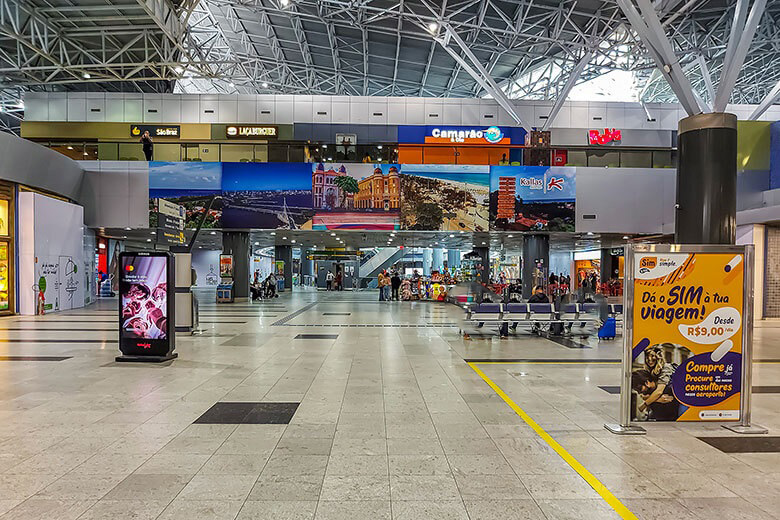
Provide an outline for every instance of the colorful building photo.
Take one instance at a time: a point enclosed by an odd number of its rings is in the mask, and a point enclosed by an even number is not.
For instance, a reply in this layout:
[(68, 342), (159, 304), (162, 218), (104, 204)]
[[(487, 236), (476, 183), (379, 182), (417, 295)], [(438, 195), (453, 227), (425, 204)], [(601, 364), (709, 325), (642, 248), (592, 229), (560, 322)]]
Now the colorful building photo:
[(388, 230), (398, 229), (399, 222), (401, 191), (400, 182), (400, 169), (399, 165), (380, 164), (374, 165), (368, 164), (313, 163), (310, 168), (312, 205), (315, 212), (313, 219), (313, 229), (343, 229)]
[(224, 163), (222, 180), (223, 202), (224, 206), (222, 220), (224, 228), (295, 229), (311, 229), (313, 212), (312, 203), (311, 166), (306, 163)]
[(472, 231), (487, 231), (489, 227), (489, 193), (490, 167), (479, 165), (404, 165), (401, 181), (402, 192), (401, 201), (401, 228), (413, 230)]
[(493, 229), (517, 231), (562, 231), (573, 232), (575, 228), (576, 169), (571, 167), (523, 166), (491, 166), (490, 171), (490, 219), (493, 224)]
[[(222, 172), (223, 163), (215, 162), (149, 162), (150, 227), (157, 227), (157, 217), (155, 199), (161, 198), (184, 207), (186, 211), (185, 220), (185, 228), (195, 229), (206, 211), (213, 196), (221, 194)], [(222, 203), (218, 197), (213, 203), (204, 221), (203, 228), (217, 228), (221, 227)]]

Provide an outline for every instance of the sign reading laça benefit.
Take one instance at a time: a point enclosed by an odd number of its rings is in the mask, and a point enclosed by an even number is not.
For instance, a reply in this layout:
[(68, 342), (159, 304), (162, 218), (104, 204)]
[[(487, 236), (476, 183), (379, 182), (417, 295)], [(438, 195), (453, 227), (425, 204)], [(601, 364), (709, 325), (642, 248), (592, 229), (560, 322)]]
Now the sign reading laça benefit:
[(742, 365), (742, 342), (744, 253), (636, 253), (634, 278), (633, 307), (632, 390), (638, 395), (631, 412), (633, 420), (698, 421), (715, 420), (739, 420)]

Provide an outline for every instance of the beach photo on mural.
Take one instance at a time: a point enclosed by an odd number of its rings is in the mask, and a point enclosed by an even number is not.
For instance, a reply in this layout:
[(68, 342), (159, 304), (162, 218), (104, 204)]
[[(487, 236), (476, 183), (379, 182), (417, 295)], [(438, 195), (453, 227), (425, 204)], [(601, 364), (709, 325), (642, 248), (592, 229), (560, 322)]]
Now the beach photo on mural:
[(399, 228), (400, 186), (399, 166), (392, 164), (320, 163), (311, 164), (311, 177), (312, 203), (315, 213), (313, 220), (313, 229), (321, 230), (334, 229), (386, 230), (393, 230)]
[(490, 167), (485, 165), (404, 165), (401, 177), (401, 229), (418, 230), (469, 231), (487, 231), (489, 227), (489, 193)]
[(312, 169), (310, 163), (223, 163), (222, 180), (223, 203), (222, 220), (222, 228), (296, 229), (312, 229), (312, 218), (314, 214), (312, 196)]
[[(149, 162), (149, 190), (150, 228), (158, 227), (158, 217), (155, 199), (161, 198), (185, 207), (185, 228), (195, 229), (202, 218), (212, 198), (221, 193), (222, 163), (214, 162)], [(213, 203), (202, 227), (211, 228), (218, 228), (221, 224), (222, 202), (218, 197)]]
[(575, 231), (575, 206), (576, 192), (575, 175), (576, 169), (571, 167), (521, 166), (490, 166), (490, 219), (495, 230), (528, 231)]

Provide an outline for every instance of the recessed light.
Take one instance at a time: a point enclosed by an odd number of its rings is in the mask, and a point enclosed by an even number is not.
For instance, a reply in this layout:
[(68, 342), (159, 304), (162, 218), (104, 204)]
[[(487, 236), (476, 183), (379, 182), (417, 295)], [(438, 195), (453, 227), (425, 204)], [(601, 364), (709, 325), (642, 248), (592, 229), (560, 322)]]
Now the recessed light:
[(262, 85), (263, 88), (267, 88), (268, 87), (268, 83), (267, 82), (263, 82)]
[(211, 230), (210, 235), (216, 235), (216, 231), (212, 231)]
[(151, 235), (155, 235), (157, 234), (156, 231), (151, 231)]
[(86, 79), (90, 79), (91, 77), (91, 76), (88, 72), (84, 72), (83, 74), (83, 78)]
[(508, 238), (513, 238), (513, 235), (510, 234), (509, 236), (508, 234)]
[(434, 31), (435, 33), (438, 29), (438, 24), (434, 22), (431, 22), (428, 26), (428, 30), (433, 33)]
[(271, 232), (270, 235), (275, 236), (276, 234), (276, 232)]
[(587, 235), (589, 236), (592, 236), (594, 233), (589, 231), (588, 233), (587, 231)]
[(281, 238), (284, 240), (287, 240), (287, 237), (286, 236)]
[(462, 230), (458, 232), (461, 234), (462, 234), (465, 232)]
[(260, 242), (255, 242), (254, 245), (256, 246), (260, 245)]
[(623, 235), (623, 240), (628, 240), (631, 238), (627, 235), (625, 235), (624, 237)]
[(331, 233), (330, 235), (334, 237), (336, 236), (336, 233)]
[(152, 242), (152, 240), (153, 239), (149, 238), (145, 241), (150, 242)]
[(131, 227), (125, 227), (125, 230), (129, 230), (128, 231), (132, 229)]
[(290, 241), (292, 242), (290, 243), (296, 243), (296, 240), (294, 239)]
[(486, 241), (485, 243), (484, 241), (480, 244), (485, 245), (486, 245)]
[(381, 150), (383, 147), (382, 145), (377, 145), (377, 149)]
[(69, 150), (73, 150), (73, 146), (69, 146), (71, 145), (67, 146), (68, 151)]

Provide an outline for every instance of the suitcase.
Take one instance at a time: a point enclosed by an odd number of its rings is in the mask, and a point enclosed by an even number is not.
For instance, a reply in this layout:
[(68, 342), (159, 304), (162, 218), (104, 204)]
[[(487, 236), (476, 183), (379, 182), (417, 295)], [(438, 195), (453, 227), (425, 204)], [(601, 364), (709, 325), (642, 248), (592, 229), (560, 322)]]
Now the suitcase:
[(616, 321), (614, 317), (610, 317), (606, 319), (606, 320), (598, 331), (598, 335), (599, 339), (614, 339), (616, 335)]

